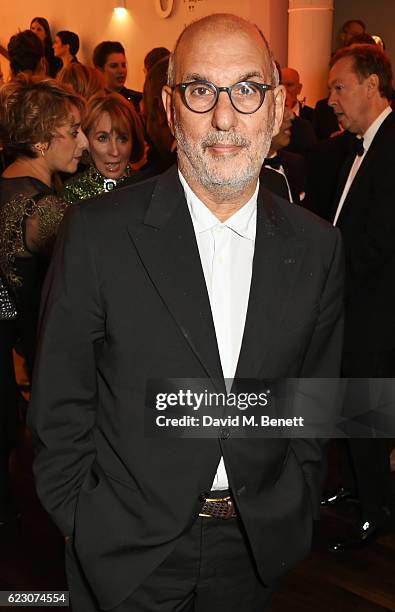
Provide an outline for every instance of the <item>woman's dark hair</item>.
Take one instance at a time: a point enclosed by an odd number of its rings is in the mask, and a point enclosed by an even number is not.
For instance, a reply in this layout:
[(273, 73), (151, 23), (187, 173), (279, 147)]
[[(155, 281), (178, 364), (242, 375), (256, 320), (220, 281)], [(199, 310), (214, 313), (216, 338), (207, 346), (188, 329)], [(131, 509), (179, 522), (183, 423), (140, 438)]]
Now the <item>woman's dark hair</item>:
[(93, 63), (96, 68), (103, 70), (104, 66), (106, 63), (108, 55), (115, 53), (120, 53), (125, 55), (125, 50), (121, 43), (117, 41), (103, 41), (96, 46), (93, 52)]
[(44, 49), (46, 57), (49, 55), (52, 50), (52, 45), (53, 43), (49, 25), (48, 20), (42, 17), (36, 17), (31, 20), (30, 26), (30, 30), (31, 29), (34, 22), (38, 22), (43, 28), (45, 32), (44, 47)]
[(25, 71), (29, 71), (33, 72), (37, 69), (41, 59), (45, 56), (43, 43), (36, 34), (30, 30), (26, 30), (16, 34), (11, 37), (7, 47), (8, 51), (11, 71), (13, 76), (15, 76), (19, 73)]
[(34, 145), (39, 142), (43, 143), (52, 141), (58, 127), (73, 120), (73, 111), (77, 107), (83, 119), (85, 108), (85, 102), (81, 97), (75, 94), (72, 90), (52, 79), (41, 79), (21, 73), (14, 79), (0, 88), (0, 141), (7, 152), (16, 157), (23, 156), (33, 158), (38, 156), (38, 152), (34, 149)]
[(170, 52), (167, 48), (163, 47), (156, 47), (147, 53), (144, 59), (144, 66), (147, 72), (158, 62), (163, 58), (169, 56)]
[(69, 31), (60, 31), (56, 33), (60, 39), (63, 45), (69, 45), (69, 51), (71, 55), (75, 57), (78, 52), (80, 44), (79, 38), (77, 34), (73, 32)]
[[(161, 94), (163, 86), (166, 86), (169, 60), (169, 54), (155, 63), (148, 72), (145, 79), (143, 91), (144, 109), (144, 114), (147, 121), (148, 121), (153, 113), (154, 109), (155, 100), (161, 101)], [(159, 107), (164, 114), (164, 109), (160, 103)]]

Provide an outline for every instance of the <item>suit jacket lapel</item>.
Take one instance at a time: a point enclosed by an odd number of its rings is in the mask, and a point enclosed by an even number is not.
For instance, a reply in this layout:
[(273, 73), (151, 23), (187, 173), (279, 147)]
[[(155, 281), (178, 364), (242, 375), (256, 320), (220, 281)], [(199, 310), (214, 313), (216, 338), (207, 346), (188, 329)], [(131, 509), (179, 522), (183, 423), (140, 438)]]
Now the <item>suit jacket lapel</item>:
[(279, 336), (278, 330), (283, 318), (293, 286), (296, 281), (305, 248), (305, 242), (296, 236), (291, 225), (280, 213), (275, 204), (274, 196), (265, 189), (261, 188), (258, 196), (257, 228), (249, 302), (242, 344), (236, 374), (236, 378), (259, 378), (271, 371), (270, 358)]
[(174, 319), (184, 337), (189, 344), (210, 377), (214, 379), (222, 379), (222, 372), (212, 316), (203, 272), (193, 227), (183, 190), (178, 177), (176, 165), (158, 178), (144, 222), (131, 222), (128, 228), (131, 239), (151, 280)]
[[(395, 115), (392, 111), (382, 123), (373, 140), (361, 164), (350, 188), (347, 198), (352, 196), (353, 191), (358, 188), (360, 182), (369, 170), (377, 155), (382, 153), (382, 147), (385, 146), (385, 141), (388, 136), (388, 128), (394, 123)], [(391, 142), (391, 151), (393, 146)]]
[(350, 171), (355, 159), (356, 154), (352, 145), (350, 143), (350, 150), (340, 171), (336, 192), (331, 211), (331, 214), (329, 218), (332, 221), (335, 217), (337, 209), (339, 203)]
[[(347, 202), (357, 188), (360, 182), (368, 171), (371, 165), (374, 161), (378, 152), (381, 152), (383, 146), (385, 146), (385, 141), (388, 136), (388, 130), (395, 121), (395, 113), (392, 111), (384, 120), (376, 134), (357, 172), (351, 185), (345, 201), (343, 207), (347, 206)], [(351, 152), (346, 161), (343, 167), (338, 184), (333, 215), (334, 216), (350, 170), (355, 158), (355, 153)]]
[[(176, 168), (172, 168), (158, 179), (144, 222), (131, 221), (128, 228), (131, 239), (149, 276), (187, 341), (210, 377), (216, 380), (222, 380), (222, 371), (208, 295), (192, 223), (182, 187), (178, 179)], [(279, 212), (271, 193), (262, 188), (258, 195), (257, 228), (249, 302), (241, 350), (236, 373), (236, 377), (251, 378), (265, 376), (265, 369), (270, 370), (270, 356), (277, 339), (279, 327), (301, 264), (305, 243), (295, 236), (292, 226)]]

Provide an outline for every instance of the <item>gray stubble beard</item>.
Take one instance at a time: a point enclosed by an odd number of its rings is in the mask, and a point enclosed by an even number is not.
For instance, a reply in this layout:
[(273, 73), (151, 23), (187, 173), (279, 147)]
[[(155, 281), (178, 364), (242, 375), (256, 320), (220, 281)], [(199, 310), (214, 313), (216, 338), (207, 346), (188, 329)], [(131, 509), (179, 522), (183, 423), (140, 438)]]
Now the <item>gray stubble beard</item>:
[[(179, 122), (173, 107), (173, 120), (174, 130), (177, 147), (178, 162), (181, 172), (189, 184), (196, 182), (204, 187), (215, 197), (222, 199), (236, 196), (241, 193), (258, 178), (263, 161), (269, 151), (274, 122), (274, 114), (272, 114), (260, 136), (262, 144), (261, 150), (255, 155), (250, 151), (251, 141), (232, 131), (227, 132), (215, 131), (209, 134), (202, 141), (199, 148), (191, 147)], [(224, 143), (248, 147), (249, 151), (249, 162), (243, 174), (234, 176), (225, 180), (218, 176), (210, 168), (204, 153), (208, 146), (216, 144), (226, 144)], [(224, 159), (222, 163), (227, 163)]]

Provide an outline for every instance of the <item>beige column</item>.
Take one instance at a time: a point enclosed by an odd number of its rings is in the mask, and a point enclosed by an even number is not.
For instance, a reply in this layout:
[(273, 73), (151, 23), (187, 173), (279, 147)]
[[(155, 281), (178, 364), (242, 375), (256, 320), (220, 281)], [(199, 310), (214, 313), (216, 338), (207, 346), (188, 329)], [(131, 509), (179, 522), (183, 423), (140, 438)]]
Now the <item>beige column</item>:
[[(267, 39), (276, 60), (283, 66), (287, 64), (287, 47), (288, 25), (288, 0), (249, 0), (250, 7), (248, 18), (259, 26)], [(247, 4), (240, 2), (240, 5)]]
[(303, 88), (301, 97), (306, 97), (306, 103), (311, 106), (315, 105), (316, 101), (327, 96), (327, 86), (328, 68), (331, 52), (333, 13), (333, 0), (289, 0), (288, 49), (288, 67), (296, 69), (299, 73)]

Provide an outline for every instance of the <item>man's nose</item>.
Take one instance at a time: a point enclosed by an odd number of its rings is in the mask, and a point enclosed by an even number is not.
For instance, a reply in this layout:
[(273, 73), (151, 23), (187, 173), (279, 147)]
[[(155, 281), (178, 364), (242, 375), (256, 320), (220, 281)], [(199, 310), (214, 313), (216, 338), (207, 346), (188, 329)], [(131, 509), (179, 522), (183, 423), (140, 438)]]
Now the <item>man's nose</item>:
[(236, 126), (238, 122), (238, 114), (236, 110), (232, 105), (230, 98), (227, 92), (220, 92), (213, 114), (212, 119), (212, 125), (217, 129), (223, 131), (228, 131)]
[(332, 107), (336, 104), (336, 94), (335, 90), (331, 90), (328, 97), (328, 105)]

